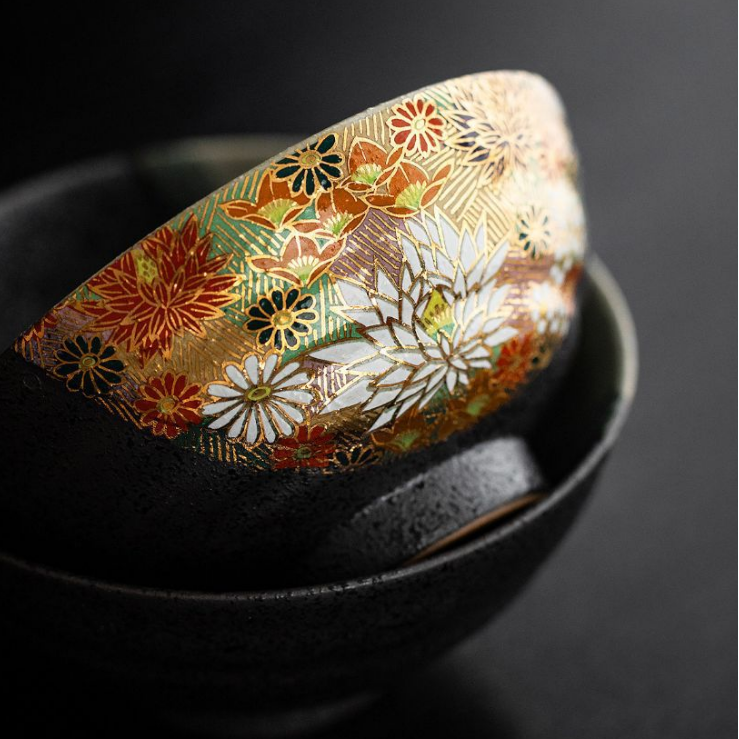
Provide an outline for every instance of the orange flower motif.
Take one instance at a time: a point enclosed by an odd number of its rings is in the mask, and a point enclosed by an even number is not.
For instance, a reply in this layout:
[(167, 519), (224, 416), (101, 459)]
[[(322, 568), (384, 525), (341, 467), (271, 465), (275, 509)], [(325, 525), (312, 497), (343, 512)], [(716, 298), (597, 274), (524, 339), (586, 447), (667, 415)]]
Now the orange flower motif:
[(353, 142), (348, 159), (349, 176), (345, 185), (347, 189), (363, 192), (377, 188), (393, 173), (394, 169), (403, 153), (401, 149), (397, 149), (389, 154), (380, 146), (368, 139), (358, 138)]
[(430, 441), (429, 426), (423, 415), (415, 410), (410, 410), (395, 420), (391, 427), (378, 430), (371, 436), (377, 446), (389, 449), (397, 453), (404, 453), (425, 445)]
[(438, 427), (437, 432), (439, 440), (447, 439), (454, 432), (463, 430), (471, 426), (484, 416), (496, 410), (504, 404), (511, 397), (496, 380), (492, 371), (482, 370), (476, 373), (462, 397), (454, 398), (450, 401)]
[(276, 448), (273, 454), (275, 469), (298, 468), (325, 468), (329, 466), (335, 447), (333, 434), (328, 434), (323, 426), (316, 426), (309, 430), (306, 426), (302, 426), (294, 438), (284, 438), (275, 443)]
[(391, 176), (402, 151), (388, 155), (384, 149), (368, 139), (358, 138), (353, 142), (348, 159), (349, 174), (337, 186), (326, 192), (321, 193), (314, 201), (316, 218), (298, 221), (294, 225), (295, 230), (305, 233), (322, 234), (328, 237), (337, 238), (345, 236), (361, 224), (370, 207), (365, 195), (374, 191)]
[(387, 195), (377, 194), (369, 195), (365, 198), (370, 204), (394, 215), (403, 216), (410, 215), (427, 206), (438, 196), (439, 192), (451, 170), (451, 165), (446, 165), (442, 167), (431, 177), (420, 167), (408, 162), (402, 162), (390, 177), (387, 183)]
[(333, 238), (343, 237), (360, 225), (369, 208), (369, 204), (357, 196), (347, 188), (337, 187), (329, 192), (321, 194), (314, 203), (317, 220), (306, 220), (295, 223), (294, 228), (298, 231), (321, 234)]
[(163, 376), (150, 379), (148, 383), (140, 387), (141, 398), (134, 403), (135, 409), (142, 413), (141, 422), (145, 425), (150, 426), (153, 434), (172, 439), (188, 429), (190, 425), (199, 423), (201, 419), (199, 411), (201, 402), (197, 397), (201, 389), (200, 385), (190, 384), (184, 374), (176, 375), (168, 370)]
[(497, 360), (495, 377), (498, 382), (508, 388), (512, 389), (525, 382), (529, 373), (533, 368), (533, 362), (536, 352), (536, 346), (531, 333), (524, 336), (516, 336), (504, 344)]
[(85, 331), (111, 331), (108, 341), (113, 344), (124, 345), (128, 351), (137, 352), (142, 366), (157, 353), (168, 359), (171, 355), (173, 338), (188, 333), (204, 337), (203, 322), (223, 316), (222, 307), (231, 303), (238, 297), (229, 292), (240, 278), (233, 274), (218, 274), (229, 262), (230, 256), (219, 256), (209, 259), (211, 235), (199, 236), (197, 219), (190, 217), (179, 232), (165, 225), (137, 247), (128, 251), (88, 282), (88, 288), (102, 299), (82, 301), (76, 308), (95, 319), (85, 327)]
[(278, 181), (273, 178), (270, 173), (265, 173), (261, 179), (255, 203), (242, 199), (225, 202), (220, 206), (228, 216), (240, 220), (245, 220), (275, 230), (283, 228), (291, 223), (295, 218), (301, 214), (309, 202), (309, 197), (302, 191), (296, 192), (292, 191), (287, 181)]
[(388, 121), (388, 125), (392, 132), (392, 140), (394, 145), (402, 148), (408, 153), (418, 153), (425, 157), (429, 152), (438, 150), (441, 141), (444, 122), (433, 103), (419, 97), (414, 100), (409, 100), (393, 107), (393, 116)]
[(271, 256), (253, 256), (249, 258), (251, 266), (275, 276), (285, 279), (299, 286), (304, 285), (309, 285), (325, 272), (339, 253), (343, 245), (342, 241), (335, 241), (320, 249), (315, 240), (305, 235), (296, 235), (287, 241), (283, 248), (279, 257)]

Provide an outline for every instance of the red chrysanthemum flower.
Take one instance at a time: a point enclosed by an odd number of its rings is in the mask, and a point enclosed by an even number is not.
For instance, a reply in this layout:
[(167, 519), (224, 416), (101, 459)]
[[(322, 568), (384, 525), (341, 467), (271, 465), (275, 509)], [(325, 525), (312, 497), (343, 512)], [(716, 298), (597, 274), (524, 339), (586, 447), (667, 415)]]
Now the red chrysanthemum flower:
[(298, 468), (327, 468), (335, 449), (334, 434), (328, 434), (323, 426), (316, 426), (310, 429), (304, 426), (299, 429), (296, 437), (282, 439), (277, 442), (273, 457), (275, 469)]
[(408, 100), (403, 103), (393, 107), (393, 116), (387, 121), (392, 133), (392, 141), (395, 146), (401, 147), (408, 153), (419, 152), (423, 157), (430, 152), (438, 150), (442, 137), (443, 120), (440, 116), (434, 104), (419, 97), (414, 100)]
[(515, 337), (504, 344), (497, 360), (495, 377), (498, 382), (508, 388), (514, 388), (525, 381), (532, 368), (532, 361), (536, 353), (536, 347), (531, 333), (521, 337)]
[(201, 389), (200, 385), (189, 383), (185, 374), (176, 375), (169, 370), (160, 377), (151, 378), (147, 383), (139, 388), (141, 398), (134, 403), (135, 409), (142, 413), (141, 422), (152, 428), (152, 433), (172, 439), (188, 429), (190, 425), (199, 423), (201, 419), (199, 409), (202, 401), (197, 397)]
[(88, 282), (87, 287), (102, 299), (83, 301), (78, 308), (95, 319), (84, 330), (89, 331), (111, 330), (108, 342), (124, 346), (128, 351), (137, 352), (142, 365), (158, 353), (168, 359), (171, 355), (173, 337), (189, 332), (204, 337), (203, 322), (223, 316), (221, 308), (233, 302), (237, 296), (229, 292), (240, 278), (233, 274), (218, 274), (229, 262), (230, 257), (224, 255), (208, 258), (211, 242), (210, 233), (199, 237), (197, 220), (191, 216), (180, 231), (165, 226), (119, 258)]

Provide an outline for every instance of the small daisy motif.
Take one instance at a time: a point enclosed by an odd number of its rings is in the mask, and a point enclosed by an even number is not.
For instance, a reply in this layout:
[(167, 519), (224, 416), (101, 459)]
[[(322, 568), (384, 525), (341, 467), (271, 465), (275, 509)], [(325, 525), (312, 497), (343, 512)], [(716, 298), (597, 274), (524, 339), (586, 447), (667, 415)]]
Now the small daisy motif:
[(313, 391), (307, 387), (309, 375), (297, 361), (280, 367), (278, 353), (271, 352), (261, 358), (255, 354), (248, 354), (240, 364), (228, 363), (224, 369), (225, 383), (211, 383), (207, 390), (214, 400), (202, 408), (203, 416), (214, 418), (207, 425), (212, 430), (225, 429), (228, 440), (241, 440), (250, 446), (263, 441), (271, 444), (279, 436), (289, 436), (306, 420), (306, 406), (314, 400)]
[(270, 294), (259, 299), (258, 303), (248, 309), (249, 318), (244, 325), (247, 330), (257, 332), (257, 339), (260, 345), (270, 346), (281, 353), (288, 349), (297, 349), (304, 337), (308, 335), (311, 324), (317, 321), (318, 315), (314, 309), (315, 299), (314, 295), (301, 293), (297, 288), (286, 290), (273, 290)]
[(418, 96), (415, 100), (409, 100), (393, 107), (393, 115), (388, 121), (388, 126), (392, 133), (392, 141), (395, 146), (403, 148), (407, 153), (417, 153), (423, 156), (439, 149), (444, 122), (433, 103)]

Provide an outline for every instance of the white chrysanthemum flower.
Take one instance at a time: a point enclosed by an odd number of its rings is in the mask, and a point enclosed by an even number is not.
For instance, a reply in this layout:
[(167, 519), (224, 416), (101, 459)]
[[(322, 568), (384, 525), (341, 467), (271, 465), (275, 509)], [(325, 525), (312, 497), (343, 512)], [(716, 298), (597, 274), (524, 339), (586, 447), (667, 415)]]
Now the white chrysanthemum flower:
[(566, 181), (560, 181), (547, 187), (545, 193), (552, 234), (550, 241), (552, 255), (557, 261), (569, 258), (579, 261), (583, 258), (586, 250), (586, 232), (585, 215), (580, 198), (575, 188)]
[(404, 256), (399, 285), (379, 266), (374, 289), (344, 279), (336, 281), (343, 300), (342, 312), (358, 324), (362, 338), (343, 341), (312, 352), (314, 358), (340, 365), (352, 380), (321, 409), (324, 413), (359, 404), (365, 410), (382, 409), (371, 429), (378, 428), (412, 407), (422, 408), (445, 386), (451, 393), (459, 383), (466, 383), (471, 370), (490, 367), (492, 349), (515, 335), (517, 330), (504, 324), (508, 311), (502, 308), (508, 288), (496, 285), (495, 275), (505, 259), (508, 247), (506, 242), (491, 254), (487, 249), (484, 223), (480, 222), (472, 235), (466, 229), (459, 233), (438, 210), (433, 218), (426, 214), (408, 223), (409, 235), (401, 230), (397, 232)]
[(563, 297), (561, 290), (550, 283), (545, 282), (533, 285), (529, 293), (529, 299), (531, 307), (531, 316), (538, 333), (543, 335), (547, 333), (564, 334), (569, 321), (568, 309)]
[(208, 426), (211, 430), (227, 427), (227, 437), (232, 440), (242, 439), (251, 446), (263, 440), (271, 443), (279, 436), (289, 436), (305, 419), (305, 408), (313, 399), (313, 391), (306, 387), (310, 377), (298, 362), (292, 362), (278, 369), (279, 354), (271, 352), (261, 357), (253, 353), (246, 356), (241, 366), (231, 363), (225, 366), (224, 374), (229, 383), (211, 383), (208, 387), (209, 394), (219, 400), (205, 405), (202, 410), (205, 416), (217, 416)]
[(571, 255), (567, 255), (560, 260), (553, 263), (550, 269), (549, 274), (550, 279), (560, 288), (563, 286), (568, 273), (574, 267), (574, 261)]

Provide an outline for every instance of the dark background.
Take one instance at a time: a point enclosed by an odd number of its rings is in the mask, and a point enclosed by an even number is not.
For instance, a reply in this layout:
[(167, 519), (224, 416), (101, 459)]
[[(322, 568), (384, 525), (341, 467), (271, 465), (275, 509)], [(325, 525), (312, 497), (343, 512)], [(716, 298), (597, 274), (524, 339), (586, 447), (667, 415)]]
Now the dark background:
[(104, 4), (104, 11), (64, 9), (57, 17), (35, 5), (5, 23), (2, 77), (3, 118), (6, 131), (0, 167), (0, 184), (5, 187), (46, 169), (105, 152), (188, 135), (273, 131), (311, 133), (383, 100), (458, 74), (497, 68), (523, 68), (542, 73), (557, 86), (567, 105), (583, 162), (592, 246), (619, 279), (634, 312), (642, 349), (639, 391), (633, 413), (595, 497), (573, 532), (528, 591), (494, 624), (383, 700), (368, 713), (329, 733), (331, 737), (449, 736), (542, 739), (581, 737), (735, 737), (735, 639), (736, 403), (735, 296), (736, 254), (736, 4), (730, 0), (647, 0), (540, 2), (435, 0), (396, 2)]

